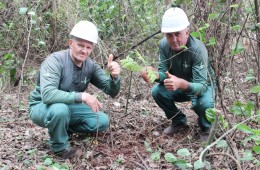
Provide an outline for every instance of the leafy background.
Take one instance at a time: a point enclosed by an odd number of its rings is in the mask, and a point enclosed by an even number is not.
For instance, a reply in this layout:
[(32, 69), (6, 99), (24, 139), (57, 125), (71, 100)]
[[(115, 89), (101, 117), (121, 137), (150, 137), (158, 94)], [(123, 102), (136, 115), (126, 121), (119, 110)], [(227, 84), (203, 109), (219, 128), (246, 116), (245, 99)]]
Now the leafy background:
[[(0, 169), (131, 169), (197, 169), (201, 168), (222, 169), (256, 169), (259, 165), (260, 139), (259, 135), (260, 93), (260, 29), (259, 0), (195, 0), (167, 0), (163, 1), (149, 0), (55, 0), (46, 2), (41, 0), (1, 0), (0, 5), (0, 129)], [(36, 74), (40, 64), (50, 53), (67, 48), (68, 34), (75, 23), (83, 19), (90, 20), (98, 25), (100, 40), (91, 57), (104, 67), (109, 53), (113, 53), (118, 59), (123, 69), (121, 76), (122, 80), (122, 87), (120, 93), (116, 98), (112, 99), (102, 93), (94, 87), (89, 87), (88, 92), (95, 94), (104, 104), (104, 110), (111, 116), (111, 126), (107, 132), (102, 133), (72, 136), (71, 144), (85, 150), (84, 155), (82, 159), (71, 161), (64, 161), (52, 155), (49, 150), (47, 131), (35, 126), (28, 118), (27, 107), (29, 91), (34, 87)], [(199, 161), (208, 143), (197, 141), (198, 129), (196, 122), (197, 117), (190, 108), (190, 102), (184, 103), (178, 105), (188, 114), (190, 128), (183, 132), (172, 137), (161, 136), (161, 132), (169, 124), (160, 108), (155, 104), (150, 94), (152, 84), (145, 84), (140, 77), (140, 68), (150, 65), (156, 67), (158, 62), (158, 42), (164, 36), (160, 32), (140, 45), (134, 46), (159, 30), (163, 12), (172, 5), (179, 5), (188, 13), (191, 23), (191, 34), (204, 42), (207, 46), (210, 58), (217, 77), (217, 98), (215, 110), (208, 110), (207, 115), (212, 122), (218, 117), (217, 130), (212, 140), (204, 162)]]

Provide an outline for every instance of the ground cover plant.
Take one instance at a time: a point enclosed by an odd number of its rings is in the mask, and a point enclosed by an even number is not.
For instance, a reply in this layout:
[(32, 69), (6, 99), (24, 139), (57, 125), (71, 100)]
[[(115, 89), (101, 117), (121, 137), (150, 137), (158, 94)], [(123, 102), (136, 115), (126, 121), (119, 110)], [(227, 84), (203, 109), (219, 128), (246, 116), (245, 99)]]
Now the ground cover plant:
[[(97, 1), (91, 0), (63, 1), (55, 0), (47, 2), (43, 1), (3, 0), (0, 4), (0, 170), (19, 169), (155, 169), (257, 169), (260, 165), (260, 133), (259, 129), (260, 113), (260, 25), (259, 0), (203, 0), (192, 1), (188, 0), (158, 1), (154, 0), (115, 0)], [(88, 88), (89, 93), (97, 95), (111, 119), (109, 131), (102, 133), (79, 135), (71, 135), (71, 145), (81, 148), (85, 152), (82, 158), (75, 160), (61, 160), (50, 152), (47, 129), (43, 129), (33, 124), (28, 116), (27, 109), (29, 92), (34, 88), (36, 76), (40, 63), (52, 52), (67, 48), (68, 34), (73, 25), (81, 19), (90, 20), (97, 24), (100, 34), (100, 40), (92, 56), (105, 69), (108, 53), (114, 53), (123, 68), (121, 75), (122, 83), (120, 94), (114, 98), (110, 98), (93, 87)], [(189, 128), (171, 137), (162, 135), (162, 130), (170, 124), (162, 111), (153, 100), (150, 93), (153, 84), (147, 84), (140, 77), (140, 70), (145, 66), (158, 66), (158, 42), (164, 35), (159, 32), (162, 14), (170, 5), (178, 5), (188, 13), (191, 21), (191, 34), (204, 42), (208, 49), (217, 78), (217, 95), (215, 109), (207, 110), (207, 116), (216, 127), (210, 140), (203, 142), (198, 139), (199, 135), (196, 114), (190, 109), (191, 103), (187, 102), (178, 105), (187, 115)], [(150, 39), (141, 42), (148, 37)]]

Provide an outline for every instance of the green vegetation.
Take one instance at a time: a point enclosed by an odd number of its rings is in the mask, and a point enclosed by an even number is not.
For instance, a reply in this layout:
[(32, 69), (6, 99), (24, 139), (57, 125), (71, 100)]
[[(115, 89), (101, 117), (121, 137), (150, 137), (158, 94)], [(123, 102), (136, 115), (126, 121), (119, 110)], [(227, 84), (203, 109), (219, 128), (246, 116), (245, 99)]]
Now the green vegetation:
[[(211, 1), (171, 0), (172, 4), (179, 5), (188, 12), (191, 22), (191, 35), (201, 40), (206, 44), (217, 78), (217, 100), (215, 109), (207, 111), (207, 118), (213, 123), (218, 115), (217, 132), (213, 137), (213, 141), (199, 150), (194, 150), (185, 146), (175, 151), (166, 151), (157, 144), (144, 142), (144, 147), (152, 160), (159, 165), (163, 161), (181, 169), (198, 169), (212, 167), (212, 161), (207, 159), (219, 155), (234, 163), (238, 170), (246, 168), (249, 162), (256, 167), (260, 166), (259, 156), (260, 152), (260, 63), (260, 28), (259, 5), (257, 0), (247, 0), (233, 1), (221, 0)], [(152, 65), (156, 67), (158, 62), (158, 42), (164, 35), (159, 34), (141, 44), (134, 50), (129, 50), (134, 45), (160, 29), (161, 17), (166, 8), (163, 1), (153, 0), (130, 0), (126, 1), (112, 0), (99, 0), (59, 1), (55, 0), (47, 2), (42, 0), (34, 1), (13, 0), (0, 2), (0, 10), (1, 14), (0, 21), (0, 94), (11, 92), (13, 87), (19, 85), (20, 89), (19, 93), (28, 86), (33, 86), (39, 64), (52, 52), (67, 48), (67, 42), (70, 29), (78, 21), (84, 19), (90, 20), (98, 25), (100, 40), (92, 57), (100, 64), (104, 65), (109, 52), (119, 56), (118, 60), (123, 68), (122, 79), (127, 79), (129, 74), (134, 77), (138, 76), (143, 67)], [(21, 160), (26, 168), (35, 165), (37, 169), (41, 170), (50, 168), (55, 169), (70, 169), (66, 163), (60, 163), (47, 156), (35, 163), (32, 154), (36, 154), (36, 150), (29, 150), (27, 154), (31, 154), (31, 160)], [(114, 162), (115, 167), (124, 163), (123, 159), (119, 157)], [(199, 156), (203, 151), (206, 155), (206, 161), (199, 160)], [(0, 161), (0, 170), (8, 169), (8, 166)], [(150, 80), (154, 83), (155, 77), (153, 72), (149, 71)], [(26, 106), (21, 107), (18, 100), (18, 109), (21, 113)], [(219, 166), (227, 167), (232, 165), (222, 162)], [(23, 157), (23, 153), (18, 153), (18, 159)], [(129, 87), (133, 88), (130, 80)], [(129, 96), (132, 91), (128, 90)], [(0, 121), (5, 119), (0, 117)]]

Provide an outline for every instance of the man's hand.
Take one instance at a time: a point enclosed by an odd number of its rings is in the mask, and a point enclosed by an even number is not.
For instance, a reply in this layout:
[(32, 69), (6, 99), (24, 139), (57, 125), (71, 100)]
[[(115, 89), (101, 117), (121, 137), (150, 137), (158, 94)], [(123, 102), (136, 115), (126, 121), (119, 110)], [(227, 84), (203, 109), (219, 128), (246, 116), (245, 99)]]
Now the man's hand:
[(112, 55), (114, 54), (110, 54), (108, 60), (108, 67), (110, 74), (112, 78), (115, 78), (119, 75), (121, 70), (119, 64), (117, 62), (113, 61), (114, 56)]
[(167, 71), (166, 73), (167, 79), (164, 80), (164, 85), (166, 89), (170, 91), (174, 91), (178, 89), (185, 90), (188, 88), (189, 83), (185, 80), (177, 77), (173, 75), (172, 75)]
[(88, 93), (82, 93), (82, 101), (89, 106), (90, 106), (93, 112), (98, 112), (100, 107), (101, 109), (102, 107), (102, 105), (95, 96), (91, 95)]
[(148, 75), (148, 70), (149, 70), (153, 71), (156, 75), (157, 79), (156, 77), (157, 80), (159, 78), (159, 74), (157, 70), (154, 68), (150, 66), (148, 66), (144, 68), (141, 73), (141, 76), (145, 82), (149, 83), (150, 81), (150, 79)]

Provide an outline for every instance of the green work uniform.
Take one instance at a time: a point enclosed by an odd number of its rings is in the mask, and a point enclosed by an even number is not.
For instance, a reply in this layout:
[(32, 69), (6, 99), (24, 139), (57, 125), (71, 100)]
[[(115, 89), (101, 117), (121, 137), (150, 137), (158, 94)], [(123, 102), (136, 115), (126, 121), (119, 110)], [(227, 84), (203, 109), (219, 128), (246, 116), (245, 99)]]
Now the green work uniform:
[[(189, 36), (185, 49), (179, 52), (174, 52), (168, 43), (166, 38), (164, 38), (160, 41), (159, 52), (159, 64), (158, 68), (159, 74), (158, 84), (155, 85), (152, 90), (152, 95), (156, 102), (164, 111), (168, 119), (172, 119), (172, 122), (176, 124), (181, 123), (186, 123), (186, 115), (176, 107), (175, 102), (179, 102), (192, 101), (192, 108), (196, 113), (199, 117), (198, 122), (201, 128), (209, 128), (211, 125), (207, 120), (205, 116), (205, 109), (214, 107), (215, 93), (215, 77), (214, 72), (209, 62), (207, 50), (204, 44), (196, 38)], [(183, 91), (179, 89), (174, 91), (168, 91), (165, 87), (163, 82), (166, 78), (166, 71), (175, 76), (183, 79), (189, 82), (189, 86), (187, 90)]]
[(114, 80), (110, 77), (106, 76), (100, 66), (98, 65), (92, 60), (88, 58), (84, 61), (81, 67), (77, 66), (72, 62), (69, 49), (57, 52), (56, 52), (47, 57), (41, 66), (39, 74), (38, 73), (36, 88), (30, 93), (29, 109), (30, 117), (34, 123), (42, 127), (48, 128), (48, 132), (50, 136), (50, 142), (52, 151), (57, 152), (61, 151), (69, 147), (68, 140), (68, 133), (85, 133), (90, 132), (103, 131), (109, 127), (109, 118), (105, 113), (101, 112), (94, 113), (90, 107), (84, 103), (82, 103), (81, 95), (87, 88), (90, 82), (92, 84), (107, 94), (113, 97), (118, 94), (120, 87), (120, 79), (119, 77)]

